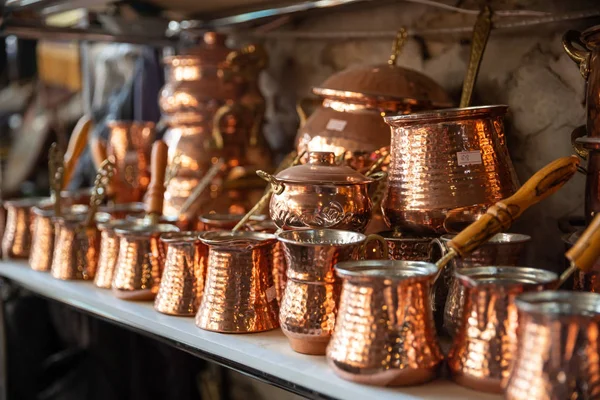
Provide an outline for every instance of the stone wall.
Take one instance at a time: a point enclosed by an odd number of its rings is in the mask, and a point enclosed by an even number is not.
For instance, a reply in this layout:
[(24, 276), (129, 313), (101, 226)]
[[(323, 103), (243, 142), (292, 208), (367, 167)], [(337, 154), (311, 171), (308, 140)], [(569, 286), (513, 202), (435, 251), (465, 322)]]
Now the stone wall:
[[(561, 36), (568, 29), (581, 29), (599, 23), (598, 18), (492, 32), (481, 68), (472, 105), (509, 104), (510, 113), (506, 121), (507, 139), (511, 156), (519, 178), (523, 182), (537, 170), (554, 159), (571, 153), (570, 134), (574, 128), (584, 123), (584, 82), (576, 66), (562, 50)], [(270, 54), (270, 66), (261, 83), (268, 102), (268, 118), (267, 135), (272, 144), (282, 152), (289, 150), (297, 129), (296, 102), (311, 97), (310, 88), (337, 71), (352, 65), (385, 63), (389, 57), (392, 39), (326, 40), (267, 38), (265, 43)], [(400, 27), (423, 28), (466, 26), (473, 23), (474, 16), (454, 13), (423, 5), (404, 2), (373, 2), (369, 6), (346, 11), (331, 11), (301, 18), (293, 27), (283, 28), (307, 31), (360, 31), (395, 30)], [(515, 232), (527, 233), (535, 238), (530, 262), (535, 266), (556, 269), (562, 262), (562, 245), (556, 220), (567, 215), (583, 215), (584, 176), (579, 175), (553, 197), (527, 212), (513, 228)], [(445, 87), (458, 104), (464, 75), (469, 56), (469, 34), (409, 38), (398, 60), (398, 64), (424, 72)], [(493, 1), (491, 7), (507, 9), (516, 7), (553, 12), (587, 9), (598, 6), (596, 1), (547, 2), (549, 1)]]

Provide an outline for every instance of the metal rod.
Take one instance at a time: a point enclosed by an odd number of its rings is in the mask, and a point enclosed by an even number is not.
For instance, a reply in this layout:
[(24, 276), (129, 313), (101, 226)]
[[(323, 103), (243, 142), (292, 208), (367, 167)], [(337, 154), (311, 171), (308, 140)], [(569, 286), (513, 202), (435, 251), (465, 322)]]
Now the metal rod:
[(447, 264), (455, 258), (458, 254), (454, 249), (450, 248), (446, 254), (436, 262), (436, 265), (438, 269), (433, 281), (432, 288), (435, 283), (439, 278), (444, 270)]
[(224, 159), (220, 158), (208, 171), (202, 179), (198, 184), (194, 190), (188, 197), (182, 206), (179, 212), (180, 216), (184, 215), (192, 205), (197, 199), (204, 191), (219, 172), (221, 168), (225, 163)]
[(555, 287), (555, 290), (558, 290), (571, 276), (577, 269), (577, 266), (573, 263), (571, 263), (568, 269), (563, 272), (560, 276), (558, 281)]

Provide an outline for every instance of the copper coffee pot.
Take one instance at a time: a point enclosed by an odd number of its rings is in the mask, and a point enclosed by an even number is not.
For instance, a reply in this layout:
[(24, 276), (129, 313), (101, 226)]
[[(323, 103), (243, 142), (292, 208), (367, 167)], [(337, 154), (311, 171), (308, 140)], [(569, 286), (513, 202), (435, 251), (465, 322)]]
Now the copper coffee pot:
[(41, 202), (46, 198), (26, 198), (24, 199), (4, 201), (4, 206), (7, 211), (6, 220), (6, 224), (2, 241), (2, 254), (4, 259), (26, 259), (30, 256), (31, 239), (32, 208)]
[(146, 218), (142, 221), (131, 221), (127, 224), (117, 226), (114, 230), (119, 240), (119, 248), (112, 285), (113, 292), (116, 297), (128, 300), (153, 300), (158, 292), (159, 285), (164, 266), (165, 252), (164, 244), (160, 242), (159, 236), (163, 233), (180, 231), (175, 225), (159, 223), (162, 212), (164, 197), (164, 186), (167, 158), (167, 145), (160, 140), (154, 143), (151, 156), (151, 181), (146, 194)]

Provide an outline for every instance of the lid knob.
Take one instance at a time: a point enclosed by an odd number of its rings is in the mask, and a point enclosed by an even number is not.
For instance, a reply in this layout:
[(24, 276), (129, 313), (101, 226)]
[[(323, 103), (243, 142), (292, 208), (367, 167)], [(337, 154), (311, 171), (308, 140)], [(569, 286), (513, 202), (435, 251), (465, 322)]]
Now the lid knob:
[(326, 165), (335, 166), (335, 153), (331, 152), (308, 152), (308, 164), (315, 165)]

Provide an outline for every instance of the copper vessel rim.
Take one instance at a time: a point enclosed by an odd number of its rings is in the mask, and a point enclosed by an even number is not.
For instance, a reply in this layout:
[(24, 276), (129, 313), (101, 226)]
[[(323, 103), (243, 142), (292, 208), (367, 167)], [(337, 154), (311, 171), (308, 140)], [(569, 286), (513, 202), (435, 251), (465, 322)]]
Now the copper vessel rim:
[(204, 232), (200, 231), (181, 231), (179, 232), (169, 232), (161, 234), (160, 238), (161, 242), (166, 243), (189, 243), (200, 242), (199, 236)]
[(392, 126), (402, 126), (406, 124), (423, 123), (433, 123), (439, 121), (445, 121), (488, 118), (495, 116), (501, 116), (505, 115), (508, 109), (508, 105), (490, 105), (486, 106), (479, 106), (460, 108), (453, 108), (434, 110), (420, 111), (407, 114), (384, 116), (385, 122)]
[(60, 192), (61, 196), (61, 198), (67, 198), (76, 197), (82, 195), (91, 195), (93, 191), (93, 187), (84, 187), (86, 188), (82, 188), (71, 190), (63, 190)]
[(516, 286), (520, 287), (537, 286), (555, 282), (558, 278), (557, 274), (547, 270), (527, 267), (507, 266), (480, 266), (476, 267), (469, 267), (457, 268), (453, 274), (456, 278), (468, 287), (474, 287), (497, 286), (509, 287)]
[[(530, 242), (532, 238), (528, 235), (517, 233), (498, 233), (488, 240), (482, 247), (486, 246), (486, 244), (492, 244), (501, 246), (506, 245)], [(439, 237), (441, 241), (448, 242), (454, 238), (457, 234), (445, 234)]]
[[(224, 59), (222, 62), (215, 63), (211, 62), (206, 62), (202, 59), (204, 58), (202, 54), (181, 54), (179, 55), (175, 55), (164, 57), (162, 60), (163, 65), (172, 64), (175, 60), (188, 61), (184, 66), (198, 66), (215, 68), (224, 69), (231, 69), (231, 66), (227, 64)], [(230, 51), (235, 51), (234, 49)]]
[[(100, 221), (96, 220), (97, 226), (99, 230), (103, 231), (107, 231), (114, 232), (114, 230), (120, 226), (124, 226), (125, 228), (129, 223), (130, 225), (130, 221), (124, 220), (110, 220)], [(97, 213), (96, 215), (100, 214), (101, 213)]]
[(400, 281), (418, 278), (427, 278), (433, 276), (437, 273), (438, 269), (435, 264), (427, 262), (421, 261), (387, 260), (362, 260), (358, 261), (346, 261), (338, 263), (334, 267), (338, 276), (352, 278), (382, 278), (396, 281)]
[[(334, 246), (338, 247), (351, 246), (362, 243), (366, 239), (366, 235), (354, 231), (331, 229), (299, 229), (297, 230), (283, 231), (275, 234), (277, 240), (289, 244), (309, 247), (326, 246)], [(317, 232), (320, 232), (324, 234), (328, 234), (334, 236), (341, 237), (344, 242), (327, 241), (319, 242), (311, 242), (299, 240), (294, 240), (293, 236), (298, 235), (311, 235)], [(355, 239), (351, 242), (343, 239), (343, 235), (351, 235)], [(291, 238), (287, 236), (292, 236)]]
[(360, 182), (339, 182), (327, 181), (305, 180), (299, 180), (280, 178), (275, 176), (274, 179), (280, 182), (285, 184), (302, 185), (311, 185), (323, 187), (330, 187), (334, 188), (338, 187), (361, 186), (374, 182), (374, 179), (365, 178), (365, 180)]
[[(203, 223), (210, 224), (229, 223), (239, 221), (244, 217), (244, 214), (204, 214), (197, 217), (198, 220)], [(250, 221), (262, 222), (268, 217), (265, 215), (254, 215), (250, 217)]]
[(438, 237), (435, 236), (416, 236), (412, 235), (402, 236), (402, 234), (399, 234), (394, 231), (383, 231), (376, 234), (381, 236), (386, 240), (391, 241), (414, 242), (430, 242)]
[(267, 245), (275, 243), (276, 239), (275, 235), (261, 232), (243, 231), (207, 231), (200, 234), (199, 237), (203, 243), (208, 245), (226, 248), (231, 247), (236, 248), (242, 245), (246, 245), (255, 248), (259, 246)]
[(108, 205), (104, 205), (99, 207), (99, 212), (105, 212), (110, 214), (112, 212), (142, 212), (146, 209), (144, 203), (140, 202), (131, 202), (129, 203), (120, 203)]
[[(47, 205), (38, 204), (38, 205), (32, 207), (32, 211), (35, 215), (45, 217), (50, 217), (48, 218), (54, 217), (54, 209), (49, 204)], [(62, 208), (64, 213), (65, 212), (68, 214), (82, 214), (86, 213), (89, 207), (87, 205), (79, 204), (78, 205), (74, 205)]]
[(21, 198), (9, 200), (4, 200), (3, 203), (5, 207), (24, 208), (31, 208), (40, 205), (39, 204), (50, 199), (46, 197), (29, 197), (27, 198)]
[(539, 292), (524, 293), (516, 297), (515, 303), (520, 311), (534, 314), (558, 316), (579, 316), (600, 318), (600, 295), (596, 293), (586, 292), (558, 291), (543, 291)]
[(110, 128), (124, 127), (127, 128), (133, 127), (148, 128), (153, 128), (157, 125), (153, 122), (149, 121), (126, 120), (125, 120), (111, 120), (107, 122), (107, 126)]
[(115, 228), (114, 231), (119, 235), (130, 237), (145, 237), (154, 236), (158, 237), (160, 234), (168, 232), (178, 232), (179, 228), (171, 224), (155, 224), (149, 225), (132, 223), (131, 221), (123, 220), (117, 220), (129, 222)]
[(425, 100), (409, 97), (379, 95), (375, 93), (365, 92), (348, 91), (337, 89), (331, 89), (319, 87), (313, 87), (312, 91), (315, 95), (326, 98), (334, 98), (342, 100), (353, 100), (361, 102), (375, 101), (376, 102), (391, 102), (398, 103), (402, 105), (407, 105), (432, 108), (441, 108), (452, 107), (454, 103), (448, 102), (433, 102), (430, 100)]

